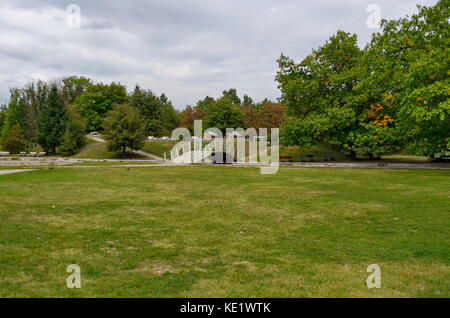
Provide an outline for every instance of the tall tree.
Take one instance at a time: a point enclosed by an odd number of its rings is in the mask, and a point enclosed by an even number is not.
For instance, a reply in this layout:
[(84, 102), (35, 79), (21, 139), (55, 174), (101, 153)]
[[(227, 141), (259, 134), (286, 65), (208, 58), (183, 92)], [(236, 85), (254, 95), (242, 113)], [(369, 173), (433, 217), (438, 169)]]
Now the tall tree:
[(136, 85), (135, 89), (129, 99), (129, 105), (135, 107), (138, 111), (144, 121), (146, 126), (145, 130), (147, 135), (159, 136), (161, 132), (161, 123), (160, 119), (161, 114), (162, 102), (160, 98), (150, 90), (141, 89), (139, 85)]
[(49, 90), (50, 85), (44, 81), (38, 80), (38, 81), (29, 83), (22, 89), (22, 93), (26, 101), (26, 114), (25, 123), (26, 127), (25, 134), (27, 141), (32, 143), (36, 142), (38, 133), (38, 119), (43, 108), (45, 104)]
[(146, 126), (142, 118), (136, 108), (126, 104), (124, 105), (115, 105), (113, 109), (108, 114), (104, 121), (104, 134), (108, 142), (109, 149), (116, 151), (121, 151), (123, 157), (125, 156), (127, 147), (136, 151), (141, 148), (146, 136), (145, 132)]
[(164, 93), (160, 96), (158, 96), (151, 91), (142, 89), (137, 85), (129, 98), (129, 104), (137, 109), (146, 124), (146, 134), (148, 135), (159, 136), (168, 135), (171, 131), (177, 127), (179, 122), (178, 115), (171, 102)]
[(258, 107), (254, 106), (243, 106), (242, 109), (245, 115), (245, 127), (252, 127), (257, 129), (262, 128), (280, 128), (284, 122), (285, 118), (286, 106), (280, 103), (264, 103)]
[(62, 142), (67, 120), (66, 109), (62, 99), (60, 96), (56, 85), (52, 85), (43, 110), (39, 118), (38, 129), (38, 142), (46, 152), (50, 152), (56, 155), (56, 149)]
[(201, 108), (188, 105), (184, 110), (180, 112), (179, 117), (179, 126), (181, 127), (188, 128), (191, 132), (192, 135), (194, 132), (194, 124), (195, 120), (204, 120), (206, 115), (206, 114)]
[[(407, 145), (407, 149), (414, 154), (432, 156), (436, 153), (447, 149), (450, 136), (450, 59), (450, 29), (449, 25), (450, 15), (450, 2), (446, 0), (440, 0), (434, 7), (419, 7), (419, 12), (411, 17), (394, 21), (388, 21), (384, 23), (383, 34), (375, 39), (372, 47), (376, 53), (382, 50), (390, 53), (389, 58), (397, 65), (396, 70), (400, 71), (403, 76), (402, 80), (392, 83), (391, 89), (394, 96), (393, 101), (398, 105), (399, 131)], [(384, 72), (391, 75), (392, 70), (386, 68)]]
[(223, 97), (213, 103), (213, 105), (210, 108), (207, 115), (206, 120), (206, 126), (209, 128), (215, 127), (225, 132), (227, 128), (236, 128), (240, 127), (244, 128), (245, 122), (244, 114), (240, 108), (234, 104), (234, 102), (228, 97)]
[(209, 96), (206, 96), (205, 98), (197, 102), (196, 107), (199, 110), (204, 113), (207, 113), (212, 105), (214, 104), (215, 100), (215, 99)]
[(160, 129), (159, 134), (165, 136), (169, 136), (174, 129), (178, 127), (179, 123), (179, 116), (177, 112), (174, 108), (170, 100), (163, 94), (160, 97), (161, 104), (160, 117)]
[(62, 141), (59, 150), (60, 153), (67, 156), (71, 156), (75, 154), (77, 150), (83, 146), (84, 142), (85, 129), (85, 125), (81, 118), (78, 109), (72, 106), (67, 106), (67, 118), (66, 125)]
[(4, 142), (4, 148), (12, 154), (16, 154), (20, 152), (21, 151), (25, 150), (26, 144), (25, 136), (24, 135), (21, 126), (18, 124), (16, 124), (10, 128)]
[(339, 30), (326, 44), (314, 51), (299, 64), (284, 56), (279, 59), (280, 70), (277, 75), (277, 80), (282, 91), (282, 100), (287, 106), (287, 120), (282, 130), (282, 141), (287, 144), (295, 144), (305, 147), (320, 143), (331, 145), (342, 151), (348, 152), (355, 159), (357, 152), (374, 158), (393, 150), (398, 143), (395, 137), (395, 129), (393, 119), (382, 109), (371, 103), (366, 94), (362, 94), (354, 89), (360, 84), (361, 75), (360, 68), (363, 54), (357, 44), (357, 36)]
[(223, 96), (221, 97), (225, 97), (231, 100), (231, 101), (234, 105), (239, 106), (243, 103), (242, 102), (240, 98), (237, 94), (237, 90), (232, 88), (233, 89), (224, 90), (223, 92)]
[(242, 101), (242, 106), (252, 106), (250, 107), (254, 106), (254, 102), (252, 98), (250, 96), (246, 95), (244, 95)]
[(281, 103), (266, 103), (261, 106), (258, 110), (258, 126), (255, 126), (255, 128), (280, 128), (284, 122), (285, 118), (286, 106)]
[(87, 86), (86, 91), (81, 95), (75, 99), (74, 104), (80, 111), (88, 131), (101, 131), (103, 120), (107, 114), (113, 107), (114, 104), (122, 104), (126, 101), (127, 97), (126, 87), (118, 83), (114, 82), (108, 85), (102, 84), (103, 83)]
[(353, 150), (349, 132), (356, 130), (359, 126), (355, 109), (347, 102), (352, 94), (351, 90), (356, 81), (351, 75), (353, 67), (357, 64), (360, 51), (357, 45), (357, 36), (340, 31), (322, 46), (307, 57), (299, 64), (283, 55), (279, 60), (280, 69), (277, 75), (277, 80), (282, 93), (283, 102), (287, 104), (289, 119), (283, 130), (283, 142), (290, 144), (297, 144), (306, 147), (319, 142), (323, 142), (339, 146), (341, 150)]
[[(3, 128), (6, 122), (6, 114), (7, 106), (4, 104), (0, 104), (0, 134), (3, 130)], [(1, 139), (0, 137), (0, 141), (1, 143)], [(1, 134), (0, 136), (1, 138)]]
[(14, 88), (10, 90), (10, 101), (7, 108), (5, 116), (5, 122), (3, 126), (2, 133), (2, 137), (3, 143), (8, 135), (10, 129), (17, 124), (18, 124), (23, 132), (26, 128), (26, 104), (22, 92), (18, 88)]
[(93, 85), (92, 81), (88, 78), (81, 76), (80, 77), (76, 76), (71, 76), (69, 77), (64, 77), (61, 81), (61, 95), (63, 100), (66, 105), (69, 105), (74, 103), (77, 97), (81, 96), (82, 94), (86, 92), (89, 86)]

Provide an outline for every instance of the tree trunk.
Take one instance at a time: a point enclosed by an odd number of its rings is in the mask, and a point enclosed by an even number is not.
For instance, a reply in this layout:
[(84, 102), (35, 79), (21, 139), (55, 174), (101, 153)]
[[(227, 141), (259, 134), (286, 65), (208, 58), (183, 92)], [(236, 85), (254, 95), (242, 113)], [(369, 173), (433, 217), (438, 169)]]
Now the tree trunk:
[(122, 149), (122, 158), (125, 158), (126, 150), (126, 146), (123, 146)]
[(371, 153), (368, 154), (369, 160), (381, 160), (381, 157), (379, 156), (375, 156)]

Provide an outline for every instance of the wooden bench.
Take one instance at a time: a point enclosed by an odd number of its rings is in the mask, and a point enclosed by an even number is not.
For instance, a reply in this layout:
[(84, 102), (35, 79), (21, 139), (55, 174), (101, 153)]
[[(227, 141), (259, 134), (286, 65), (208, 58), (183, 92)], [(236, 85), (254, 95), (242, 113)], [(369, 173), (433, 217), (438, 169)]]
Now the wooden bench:
[(0, 156), (9, 156), (10, 154), (10, 152), (0, 152)]
[(280, 156), (279, 158), (281, 161), (286, 160), (290, 162), (292, 162), (292, 156)]

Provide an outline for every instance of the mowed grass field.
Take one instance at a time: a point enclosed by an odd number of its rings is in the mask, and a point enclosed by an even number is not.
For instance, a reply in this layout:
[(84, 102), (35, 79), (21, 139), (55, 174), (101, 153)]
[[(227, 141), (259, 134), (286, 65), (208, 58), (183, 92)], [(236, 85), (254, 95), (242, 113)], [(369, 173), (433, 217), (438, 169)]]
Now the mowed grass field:
[[(256, 168), (189, 166), (182, 167), (116, 168), (108, 167), (78, 168), (57, 168), (0, 176), (0, 297), (450, 297), (450, 171), (439, 170), (433, 171), (356, 170), (309, 168), (282, 168), (277, 175), (261, 175)], [(77, 264), (81, 267), (82, 289), (68, 289), (66, 285), (68, 264)], [(367, 267), (371, 264), (381, 265), (381, 289), (367, 289)]]

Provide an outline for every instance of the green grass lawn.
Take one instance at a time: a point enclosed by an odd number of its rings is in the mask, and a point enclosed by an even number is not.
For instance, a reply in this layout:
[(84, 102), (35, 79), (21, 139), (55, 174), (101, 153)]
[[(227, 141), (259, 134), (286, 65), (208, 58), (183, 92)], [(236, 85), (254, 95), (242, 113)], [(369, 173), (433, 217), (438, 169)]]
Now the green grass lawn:
[[(450, 297), (450, 255), (449, 240), (450, 172), (442, 170), (430, 171), (421, 170), (409, 171), (306, 168), (282, 168), (277, 175), (261, 175), (256, 168), (201, 166), (183, 167), (115, 168), (110, 167), (77, 169), (59, 168), (0, 176), (0, 297), (338, 297)], [(66, 288), (66, 266), (77, 263), (81, 268), (82, 289)], [(380, 264), (382, 272), (382, 289), (367, 289), (368, 264)]]

